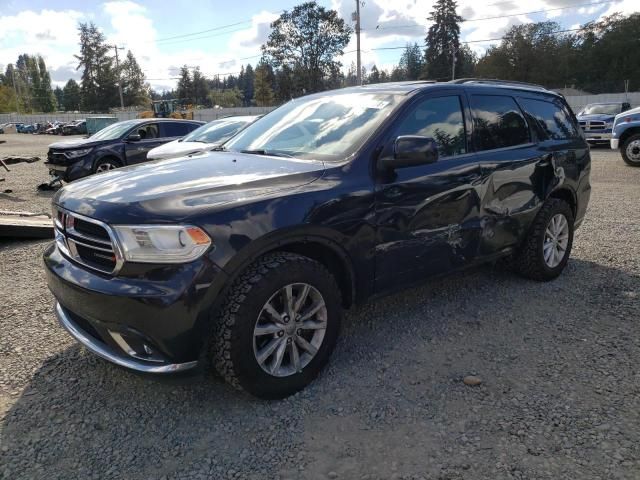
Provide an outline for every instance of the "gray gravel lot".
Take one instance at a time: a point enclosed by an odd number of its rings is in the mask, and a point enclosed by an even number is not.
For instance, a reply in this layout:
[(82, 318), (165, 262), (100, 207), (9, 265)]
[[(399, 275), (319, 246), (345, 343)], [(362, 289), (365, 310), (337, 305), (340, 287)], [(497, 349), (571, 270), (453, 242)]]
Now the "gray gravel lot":
[[(489, 265), (376, 301), (347, 314), (342, 335), (329, 367), (308, 389), (285, 401), (263, 402), (234, 391), (217, 378), (200, 373), (162, 379), (137, 375), (103, 362), (79, 347), (56, 323), (40, 260), (46, 242), (0, 242), (0, 292), (2, 296), (0, 340), (0, 479), (158, 479), (296, 478), (309, 479), (640, 479), (640, 170), (625, 166), (618, 154), (605, 150), (593, 150), (593, 193), (586, 221), (576, 236), (572, 258), (564, 275), (551, 283), (535, 283)], [(32, 187), (47, 178), (42, 164), (14, 166), (10, 182), (17, 194), (0, 197), (0, 210), (9, 206), (48, 211), (48, 198), (34, 194)], [(461, 378), (473, 374), (483, 379), (480, 386), (466, 386)]]

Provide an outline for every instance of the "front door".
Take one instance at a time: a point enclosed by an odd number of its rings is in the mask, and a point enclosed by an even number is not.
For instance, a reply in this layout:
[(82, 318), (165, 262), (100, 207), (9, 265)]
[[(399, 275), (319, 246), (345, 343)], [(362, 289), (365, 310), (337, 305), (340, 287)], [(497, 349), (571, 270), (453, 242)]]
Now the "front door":
[(127, 165), (130, 165), (146, 161), (147, 153), (152, 149), (165, 143), (166, 143), (167, 139), (162, 137), (160, 133), (159, 123), (146, 123), (139, 126), (129, 134), (140, 134), (140, 140), (136, 141), (127, 141), (125, 145), (126, 157)]
[(402, 135), (416, 135), (433, 138), (438, 145), (439, 159), (434, 163), (397, 169), (378, 175), (376, 190), (376, 220), (378, 236), (376, 250), (376, 291), (382, 291), (454, 269), (473, 261), (477, 254), (480, 227), (478, 185), (480, 177), (480, 170), (474, 154), (468, 151), (469, 114), (465, 98), (456, 91), (442, 92), (417, 99), (397, 124), (380, 156), (393, 156), (393, 140)]

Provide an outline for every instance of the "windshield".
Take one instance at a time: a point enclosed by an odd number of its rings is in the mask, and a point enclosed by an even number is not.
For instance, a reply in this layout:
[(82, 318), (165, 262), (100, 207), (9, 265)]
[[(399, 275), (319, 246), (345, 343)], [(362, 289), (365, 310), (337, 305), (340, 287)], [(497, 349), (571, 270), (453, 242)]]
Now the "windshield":
[(237, 151), (249, 151), (257, 153), (291, 156), (304, 159), (316, 159), (332, 161), (344, 159), (357, 150), (400, 102), (403, 96), (392, 94), (371, 93), (332, 92), (323, 94), (293, 100), (275, 110), (242, 131), (225, 145), (228, 150)]
[(135, 121), (122, 121), (110, 125), (102, 129), (94, 134), (90, 138), (94, 140), (111, 140), (119, 138), (127, 131), (139, 122)]
[(602, 114), (609, 115), (616, 115), (621, 112), (621, 104), (595, 104), (593, 105), (589, 105), (583, 110), (582, 115)]
[(215, 120), (204, 125), (195, 130), (181, 139), (182, 143), (183, 142), (222, 143), (230, 138), (238, 132), (252, 120), (248, 119), (241, 120), (228, 118), (228, 119)]

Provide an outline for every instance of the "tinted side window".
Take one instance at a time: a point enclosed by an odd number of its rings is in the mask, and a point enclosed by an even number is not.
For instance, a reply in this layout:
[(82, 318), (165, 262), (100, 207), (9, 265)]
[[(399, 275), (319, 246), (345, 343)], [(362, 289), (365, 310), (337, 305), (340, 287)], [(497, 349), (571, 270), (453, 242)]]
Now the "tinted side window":
[(192, 131), (200, 125), (195, 124), (179, 122), (167, 122), (163, 124), (165, 137), (181, 137), (186, 135)]
[(528, 119), (538, 137), (542, 140), (546, 139), (561, 140), (579, 137), (579, 134), (566, 109), (561, 103), (524, 98), (519, 100), (525, 111)]
[(471, 104), (474, 121), (474, 135), (477, 148), (481, 151), (508, 147), (523, 144), (530, 142), (529, 131), (525, 120), (518, 106), (513, 98), (508, 96), (488, 95), (472, 95)]
[(459, 96), (445, 96), (426, 99), (418, 103), (407, 116), (402, 119), (396, 135), (415, 135), (433, 138), (437, 143), (440, 157), (452, 156), (466, 153), (466, 139), (463, 115)]
[(132, 132), (139, 134), (142, 140), (158, 138), (159, 136), (159, 127), (157, 123), (153, 123), (151, 124), (146, 124), (139, 127), (136, 131)]

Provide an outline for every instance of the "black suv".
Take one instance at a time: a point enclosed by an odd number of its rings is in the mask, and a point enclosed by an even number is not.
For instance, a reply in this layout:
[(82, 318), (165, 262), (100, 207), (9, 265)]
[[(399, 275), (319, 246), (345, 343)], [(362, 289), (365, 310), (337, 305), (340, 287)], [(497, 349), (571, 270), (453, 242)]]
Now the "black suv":
[(96, 173), (102, 173), (113, 169), (146, 161), (147, 152), (155, 147), (184, 136), (204, 124), (204, 122), (174, 119), (135, 119), (115, 123), (108, 126), (88, 138), (54, 143), (50, 145), (45, 165), (49, 170), (50, 174), (68, 182)]
[(524, 276), (543, 282), (558, 277), (568, 262), (575, 228), (582, 222), (590, 195), (590, 150), (572, 112), (561, 96), (540, 87), (493, 81), (466, 80), (449, 83), (416, 82), (373, 85), (320, 93), (290, 101), (248, 127), (226, 144), (224, 151), (122, 169), (65, 186), (54, 198), (56, 242), (44, 254), (49, 286), (57, 300), (56, 313), (62, 325), (88, 349), (113, 362), (142, 372), (173, 372), (204, 364), (213, 366), (233, 385), (265, 398), (283, 397), (304, 388), (319, 372), (336, 344), (343, 309), (370, 297), (455, 270), (506, 257)]

